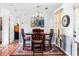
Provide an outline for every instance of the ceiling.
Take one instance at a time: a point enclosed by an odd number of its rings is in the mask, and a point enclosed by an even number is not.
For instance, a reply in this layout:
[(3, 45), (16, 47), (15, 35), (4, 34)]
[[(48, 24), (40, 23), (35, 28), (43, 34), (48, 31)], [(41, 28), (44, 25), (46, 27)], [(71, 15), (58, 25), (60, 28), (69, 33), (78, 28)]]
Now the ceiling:
[[(36, 6), (40, 5), (38, 6), (40, 6), (39, 11), (39, 12), (44, 14), (49, 13), (53, 13), (56, 9), (62, 5), (61, 3), (0, 3), (0, 7), (3, 8), (7, 8), (12, 14), (16, 15), (25, 16), (31, 14), (29, 15), (33, 15), (36, 14), (37, 10), (38, 10)], [(44, 9), (47, 8), (49, 9)]]

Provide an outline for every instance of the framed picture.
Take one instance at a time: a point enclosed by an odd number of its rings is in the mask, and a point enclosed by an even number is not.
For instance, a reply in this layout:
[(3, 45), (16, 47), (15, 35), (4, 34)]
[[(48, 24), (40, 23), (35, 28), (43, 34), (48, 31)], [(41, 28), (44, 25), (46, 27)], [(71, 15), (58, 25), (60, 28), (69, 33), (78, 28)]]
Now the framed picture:
[(44, 19), (37, 19), (35, 20), (31, 20), (31, 27), (44, 27)]
[(40, 20), (39, 22), (39, 26), (42, 27), (44, 27), (44, 20)]

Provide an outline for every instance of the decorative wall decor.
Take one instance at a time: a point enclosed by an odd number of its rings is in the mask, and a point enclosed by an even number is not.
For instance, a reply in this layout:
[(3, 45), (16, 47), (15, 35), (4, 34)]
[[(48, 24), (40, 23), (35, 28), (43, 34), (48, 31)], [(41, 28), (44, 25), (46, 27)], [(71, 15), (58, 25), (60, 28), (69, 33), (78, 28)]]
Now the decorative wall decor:
[(31, 23), (31, 27), (44, 27), (44, 18), (39, 18), (38, 20), (37, 16), (34, 20), (32, 18)]
[(62, 24), (64, 27), (68, 27), (68, 26), (70, 22), (70, 17), (68, 15), (64, 15), (62, 18)]

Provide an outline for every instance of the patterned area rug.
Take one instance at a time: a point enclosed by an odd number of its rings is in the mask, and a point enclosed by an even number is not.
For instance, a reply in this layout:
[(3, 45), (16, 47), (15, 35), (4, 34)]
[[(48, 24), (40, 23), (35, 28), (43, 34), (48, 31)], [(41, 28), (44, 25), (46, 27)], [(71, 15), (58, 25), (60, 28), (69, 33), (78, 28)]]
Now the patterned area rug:
[[(23, 50), (21, 46), (19, 47), (14, 51), (15, 52), (10, 55), (13, 56), (33, 56), (33, 50), (32, 52), (30, 47), (27, 47), (27, 49)], [(65, 52), (64, 54), (60, 49), (57, 48), (59, 47), (53, 46), (51, 50), (48, 51), (48, 50), (43, 51), (43, 56), (66, 56)], [(38, 53), (37, 56), (39, 56)]]

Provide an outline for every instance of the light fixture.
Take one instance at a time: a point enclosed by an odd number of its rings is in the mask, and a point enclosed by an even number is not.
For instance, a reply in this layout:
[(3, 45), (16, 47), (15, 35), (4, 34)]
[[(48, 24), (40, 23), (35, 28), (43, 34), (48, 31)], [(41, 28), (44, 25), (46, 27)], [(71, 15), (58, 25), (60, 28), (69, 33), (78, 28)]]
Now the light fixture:
[(32, 20), (31, 23), (32, 27), (44, 27), (44, 17), (40, 15), (40, 7), (42, 6), (39, 5), (35, 7), (37, 8), (36, 14), (38, 14), (33, 17), (32, 16)]
[(31, 18), (38, 20), (45, 18), (44, 17), (40, 15), (40, 11), (39, 11), (41, 6), (39, 5), (37, 5), (36, 8), (37, 8), (36, 15), (33, 15), (35, 16)]

